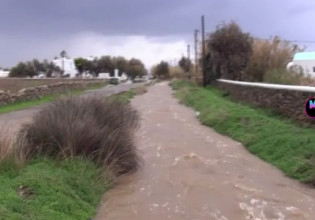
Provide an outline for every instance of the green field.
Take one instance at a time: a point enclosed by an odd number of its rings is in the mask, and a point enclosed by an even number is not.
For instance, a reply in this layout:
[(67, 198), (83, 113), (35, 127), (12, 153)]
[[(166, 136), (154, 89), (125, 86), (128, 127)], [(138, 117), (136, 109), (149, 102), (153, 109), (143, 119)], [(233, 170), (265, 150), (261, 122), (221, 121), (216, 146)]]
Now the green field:
[(200, 112), (199, 118), (202, 123), (213, 128), (220, 133), (227, 135), (238, 141), (242, 142), (247, 149), (252, 153), (282, 170), (286, 175), (306, 183), (315, 184), (315, 129), (309, 128), (303, 128), (294, 123), (274, 115), (267, 111), (231, 101), (228, 97), (224, 97), (223, 92), (213, 88), (203, 88), (191, 83), (183, 81), (174, 81), (172, 84), (173, 89), (177, 90), (175, 95), (183, 103), (191, 107)]

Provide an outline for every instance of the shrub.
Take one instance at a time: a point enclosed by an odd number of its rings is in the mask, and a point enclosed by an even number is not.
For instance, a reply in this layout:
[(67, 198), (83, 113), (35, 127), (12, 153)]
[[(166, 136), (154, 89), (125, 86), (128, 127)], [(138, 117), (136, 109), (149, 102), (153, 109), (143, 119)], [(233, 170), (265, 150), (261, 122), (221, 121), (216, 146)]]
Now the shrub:
[(161, 79), (168, 79), (170, 77), (169, 64), (167, 62), (163, 61), (160, 62), (160, 63), (153, 67), (152, 68), (152, 75), (157, 77)]
[(169, 72), (169, 74), (171, 78), (175, 78), (182, 79), (188, 78), (187, 77), (188, 74), (184, 72), (182, 68), (178, 66), (170, 66), (169, 69), (170, 74)]
[[(259, 82), (270, 79), (270, 72), (274, 72), (280, 69), (282, 73), (284, 73), (287, 65), (293, 58), (293, 57), (296, 52), (303, 51), (298, 46), (289, 42), (281, 40), (280, 38), (276, 36), (270, 40), (264, 40), (256, 39), (253, 41), (252, 48), (253, 51), (246, 69), (242, 79), (248, 81), (259, 81)], [(264, 76), (267, 74), (269, 76)]]
[(241, 77), (241, 73), (245, 68), (247, 64), (252, 51), (251, 45), (252, 39), (249, 33), (244, 33), (241, 29), (234, 21), (230, 23), (218, 26), (215, 32), (210, 35), (207, 41), (207, 50), (210, 54), (206, 58), (206, 66), (211, 69), (216, 68), (221, 73), (221, 77), (226, 79), (239, 80)]
[(133, 138), (133, 134), (138, 125), (138, 115), (136, 111), (132, 109), (130, 105), (100, 97), (75, 97), (65, 98), (54, 102), (44, 108), (34, 116), (32, 122), (23, 126), (19, 136), (26, 138), (26, 142), (21, 148), (22, 154), (26, 155), (27, 159), (39, 156), (45, 156), (63, 159), (81, 156), (90, 159), (107, 172), (115, 176), (131, 172), (137, 169), (139, 162)]
[(17, 168), (21, 167), (24, 163), (25, 159), (23, 152), (17, 150), (19, 146), (24, 144), (25, 143), (25, 139), (23, 135), (18, 138), (17, 139), (17, 135), (18, 131), (13, 127), (9, 125), (2, 124), (0, 130), (0, 165), (1, 169), (8, 166), (11, 168)]
[(182, 57), (180, 61), (179, 60), (178, 64), (184, 72), (185, 72), (189, 79), (191, 78), (191, 74), (192, 68), (193, 67), (192, 63), (190, 59), (185, 57)]
[(281, 69), (275, 69), (267, 70), (267, 71), (264, 75), (263, 81), (265, 82), (272, 83), (281, 84), (298, 85), (302, 84), (306, 78), (306, 76), (302, 73), (304, 72), (289, 71), (283, 68)]
[(0, 132), (0, 161), (2, 161), (6, 158), (12, 153), (14, 144), (14, 136), (11, 130), (7, 130), (7, 128), (8, 126), (1, 125)]

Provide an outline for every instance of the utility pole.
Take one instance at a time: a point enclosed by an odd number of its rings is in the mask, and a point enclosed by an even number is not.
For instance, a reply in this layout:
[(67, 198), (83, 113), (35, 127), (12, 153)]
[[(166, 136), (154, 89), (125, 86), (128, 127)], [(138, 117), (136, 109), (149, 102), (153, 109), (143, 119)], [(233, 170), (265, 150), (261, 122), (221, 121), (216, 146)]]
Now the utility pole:
[(190, 44), (187, 44), (187, 58), (190, 59)]
[(205, 88), (206, 84), (206, 71), (205, 54), (205, 26), (204, 15), (202, 15), (201, 20), (202, 37), (202, 61), (203, 77), (203, 85)]
[(195, 77), (197, 77), (198, 73), (199, 62), (198, 61), (198, 32), (200, 32), (196, 29), (194, 32), (194, 43), (195, 57), (194, 56), (195, 60)]
[[(187, 55), (188, 61), (190, 64), (190, 44), (187, 44)], [(192, 78), (191, 77), (191, 73), (189, 69), (188, 74), (188, 79)]]

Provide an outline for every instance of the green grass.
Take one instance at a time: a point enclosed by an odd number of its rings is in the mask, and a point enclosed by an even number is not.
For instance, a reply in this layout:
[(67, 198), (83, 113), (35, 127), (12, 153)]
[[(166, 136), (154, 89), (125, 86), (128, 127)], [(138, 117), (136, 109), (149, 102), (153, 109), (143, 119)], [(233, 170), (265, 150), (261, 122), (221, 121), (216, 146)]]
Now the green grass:
[[(60, 219), (87, 220), (95, 215), (96, 208), (104, 191), (109, 187), (109, 184), (101, 178), (99, 178), (99, 170), (94, 164), (84, 159), (77, 158), (64, 161), (56, 161), (49, 159), (41, 159), (31, 161), (21, 170), (12, 169), (12, 166), (1, 167), (0, 176), (0, 219), (15, 220), (33, 220), (40, 219), (51, 220)], [(18, 195), (20, 186), (23, 186), (24, 195)]]
[(113, 99), (120, 102), (128, 104), (131, 100), (133, 98), (137, 95), (140, 95), (146, 92), (146, 87), (151, 85), (145, 85), (147, 86), (142, 86), (130, 89), (131, 90), (126, 91), (111, 95), (109, 98), (109, 99)]
[(212, 127), (218, 132), (229, 136), (238, 141), (242, 142), (249, 151), (282, 170), (285, 174), (302, 182), (315, 184), (315, 129), (311, 128), (303, 128), (294, 123), (272, 114), (268, 111), (252, 107), (242, 104), (234, 102), (223, 96), (222, 92), (214, 88), (205, 88), (199, 87), (191, 83), (183, 81), (173, 81), (172, 86), (176, 91), (175, 96), (179, 98), (181, 102), (191, 107), (200, 112), (199, 119), (205, 125)]
[[(6, 105), (0, 106), (0, 114), (2, 114), (14, 111), (26, 109), (33, 106), (37, 106), (45, 103), (50, 102), (60, 97), (62, 94), (58, 94), (55, 94), (51, 95), (47, 95), (42, 97), (42, 98), (35, 100), (26, 101), (14, 103)], [(63, 94), (79, 95), (83, 93), (86, 90), (90, 90), (99, 88), (104, 86), (104, 83), (100, 83), (100, 84), (91, 85), (89, 86), (85, 89), (77, 89), (69, 90), (68, 92), (64, 93)]]
[(126, 104), (130, 102), (132, 98), (134, 98), (135, 95), (136, 97), (136, 93), (134, 89), (130, 89), (130, 90), (123, 92), (119, 92), (121, 93), (114, 94), (108, 97), (110, 99), (114, 99), (116, 101), (123, 102), (121, 103), (126, 103)]

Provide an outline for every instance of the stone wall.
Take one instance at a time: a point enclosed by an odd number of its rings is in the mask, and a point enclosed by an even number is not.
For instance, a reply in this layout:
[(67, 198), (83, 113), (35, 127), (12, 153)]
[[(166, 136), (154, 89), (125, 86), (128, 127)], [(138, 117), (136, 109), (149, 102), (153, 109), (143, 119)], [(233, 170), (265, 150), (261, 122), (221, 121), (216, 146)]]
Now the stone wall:
[(85, 80), (83, 81), (61, 82), (52, 84), (22, 89), (15, 93), (0, 91), (0, 106), (18, 102), (40, 99), (42, 96), (47, 95), (62, 93), (73, 89), (84, 89), (88, 87), (90, 85), (96, 85), (100, 83), (104, 83), (105, 85), (105, 80), (91, 81), (90, 81)]
[(227, 80), (217, 80), (215, 84), (217, 87), (227, 92), (229, 96), (239, 101), (244, 101), (259, 107), (272, 109), (277, 113), (288, 118), (299, 122), (305, 125), (315, 125), (315, 120), (308, 118), (304, 111), (305, 104), (308, 98), (315, 97), (315, 87), (301, 86), (295, 86), (283, 85), (260, 83), (254, 83), (242, 82)]

